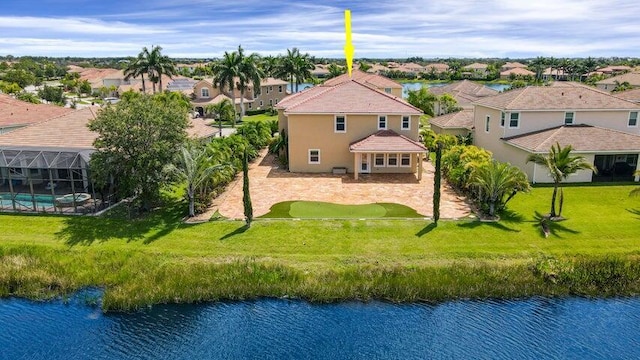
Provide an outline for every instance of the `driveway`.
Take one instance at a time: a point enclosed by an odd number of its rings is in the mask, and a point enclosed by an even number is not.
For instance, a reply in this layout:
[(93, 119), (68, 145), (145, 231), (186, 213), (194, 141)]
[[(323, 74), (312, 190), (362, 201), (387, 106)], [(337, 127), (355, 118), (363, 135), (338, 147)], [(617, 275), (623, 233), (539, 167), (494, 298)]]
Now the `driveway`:
[[(432, 203), (434, 168), (430, 162), (423, 162), (424, 173), (421, 181), (417, 180), (414, 174), (361, 174), (359, 180), (353, 180), (353, 174), (342, 175), (306, 173), (291, 173), (281, 168), (275, 158), (264, 149), (258, 158), (249, 166), (250, 189), (254, 216), (257, 217), (268, 213), (271, 206), (279, 202), (295, 200), (320, 201), (342, 204), (396, 203), (415, 209), (418, 213), (427, 217), (432, 217)], [(244, 219), (243, 208), (242, 174), (239, 174), (222, 195), (215, 199), (211, 209), (194, 220), (207, 221), (217, 209), (221, 215), (231, 219)], [(471, 214), (471, 210), (464, 197), (458, 195), (447, 185), (443, 183), (441, 201), (441, 219), (455, 219), (465, 217)]]

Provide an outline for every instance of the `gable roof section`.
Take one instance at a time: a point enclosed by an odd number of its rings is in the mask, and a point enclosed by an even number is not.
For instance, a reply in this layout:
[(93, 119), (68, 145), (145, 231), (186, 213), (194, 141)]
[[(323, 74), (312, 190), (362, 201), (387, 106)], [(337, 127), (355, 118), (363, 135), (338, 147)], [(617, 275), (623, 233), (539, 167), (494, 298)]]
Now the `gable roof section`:
[(338, 113), (351, 114), (393, 114), (420, 115), (422, 111), (399, 98), (370, 87), (355, 80), (350, 80), (334, 86), (317, 86), (287, 97), (280, 102), (277, 107), (285, 110), (285, 114), (333, 114)]
[(474, 113), (472, 109), (467, 109), (460, 111), (451, 113), (435, 117), (429, 119), (430, 124), (432, 124), (444, 129), (465, 129), (472, 130), (474, 123)]
[(624, 100), (631, 101), (631, 102), (640, 103), (640, 88), (635, 88), (637, 89), (633, 89), (622, 92), (611, 94), (613, 95)]
[(381, 130), (360, 140), (351, 143), (349, 147), (350, 152), (381, 152), (404, 153), (422, 153), (427, 151), (426, 147), (420, 143), (412, 140), (391, 130)]
[(459, 81), (443, 86), (434, 86), (429, 89), (433, 94), (440, 95), (446, 93), (450, 94), (455, 95), (459, 93), (473, 96), (474, 97), (479, 98), (487, 96), (491, 96), (499, 94), (499, 91), (487, 87), (481, 84), (476, 83), (472, 81), (466, 80)]
[(628, 82), (632, 86), (636, 87), (640, 86), (640, 73), (635, 73), (627, 73), (620, 75), (612, 77), (596, 82), (597, 85), (615, 85), (616, 81), (621, 84), (621, 83)]
[(334, 78), (326, 80), (323, 86), (335, 86), (347, 82), (351, 80), (356, 80), (370, 85), (374, 87), (381, 88), (402, 88), (401, 84), (383, 76), (375, 74), (369, 73), (364, 72), (359, 70), (353, 70), (351, 79), (348, 74), (343, 74)]
[(615, 130), (587, 125), (566, 125), (558, 127), (552, 128), (505, 138), (503, 140), (509, 144), (526, 150), (533, 153), (546, 153), (554, 144), (559, 143), (561, 147), (571, 145), (576, 152), (610, 152), (614, 151), (627, 152), (640, 152), (640, 136)]
[(598, 90), (593, 89), (589, 87), (569, 86), (528, 86), (528, 87), (512, 90), (493, 96), (484, 98), (475, 102), (474, 104), (504, 110), (560, 110), (571, 109), (594, 110), (631, 110), (640, 109), (640, 105), (624, 100)]
[(6, 127), (25, 126), (29, 124), (41, 122), (74, 111), (71, 109), (54, 105), (42, 104), (34, 104), (18, 100), (8, 95), (0, 94), (0, 128)]
[(508, 69), (504, 71), (500, 72), (500, 76), (509, 76), (512, 74), (516, 76), (531, 76), (535, 75), (535, 73), (524, 68), (520, 67), (516, 67), (514, 68)]

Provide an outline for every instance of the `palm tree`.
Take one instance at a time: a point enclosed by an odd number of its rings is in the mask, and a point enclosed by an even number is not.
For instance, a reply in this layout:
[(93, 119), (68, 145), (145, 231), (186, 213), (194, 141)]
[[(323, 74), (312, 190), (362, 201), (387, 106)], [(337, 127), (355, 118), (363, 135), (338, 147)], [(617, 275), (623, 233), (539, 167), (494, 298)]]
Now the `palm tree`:
[(295, 84), (295, 92), (297, 92), (299, 84), (312, 76), (311, 72), (315, 67), (308, 54), (300, 54), (299, 49), (295, 48), (291, 49), (287, 49), (287, 55), (281, 58), (278, 66), (275, 71), (275, 76), (289, 81), (292, 92), (294, 89), (294, 82)]
[(277, 57), (271, 56), (261, 57), (261, 62), (260, 64), (261, 68), (265, 74), (265, 76), (270, 77), (274, 76), (276, 67), (277, 69), (279, 59)]
[(195, 195), (197, 190), (206, 182), (207, 182), (214, 172), (224, 169), (226, 165), (212, 165), (208, 160), (207, 152), (204, 147), (193, 145), (182, 147), (179, 153), (175, 164), (168, 165), (167, 171), (176, 175), (179, 180), (186, 182), (186, 189), (189, 202), (189, 217), (195, 216)]
[(146, 94), (145, 80), (144, 75), (149, 73), (149, 68), (147, 60), (148, 49), (145, 46), (143, 49), (134, 60), (130, 61), (124, 71), (125, 79), (127, 82), (131, 77), (135, 78), (140, 76), (142, 81), (142, 92)]
[(222, 137), (222, 120), (232, 120), (234, 117), (234, 107), (228, 99), (224, 99), (223, 101), (207, 106), (206, 111), (208, 114), (212, 114), (219, 122), (219, 136)]
[[(639, 187), (632, 190), (629, 195), (635, 197), (640, 196), (640, 187)], [(640, 170), (634, 172), (634, 176), (640, 176)]]
[[(587, 162), (583, 156), (571, 156), (572, 146), (568, 145), (561, 148), (558, 142), (550, 148), (548, 154), (533, 154), (528, 157), (527, 162), (533, 162), (536, 164), (541, 165), (547, 168), (554, 183), (554, 188), (551, 203), (551, 208), (549, 216), (551, 219), (560, 218), (563, 206), (563, 194), (561, 186), (562, 181), (568, 178), (568, 176), (575, 173), (580, 170), (590, 170), (596, 173), (596, 169), (591, 163)], [(556, 198), (558, 194), (558, 189), (560, 189), (560, 197), (558, 213), (556, 215)]]
[(240, 75), (243, 53), (234, 51), (230, 53), (225, 52), (222, 60), (214, 64), (212, 68), (214, 73), (213, 82), (214, 85), (224, 91), (225, 88), (228, 89), (233, 105), (233, 117), (232, 126), (235, 127), (235, 99), (236, 79), (240, 77)]
[(495, 160), (473, 169), (469, 183), (478, 193), (481, 204), (488, 206), (488, 216), (495, 217), (496, 211), (502, 210), (511, 199), (519, 192), (529, 192), (530, 186), (526, 175), (518, 168), (507, 163), (496, 162)]
[(429, 91), (428, 88), (423, 86), (420, 90), (410, 90), (408, 93), (407, 102), (423, 111), (427, 115), (434, 116), (434, 104), (438, 101), (438, 97), (434, 94)]
[(152, 50), (150, 52), (145, 48), (142, 50), (147, 52), (143, 55), (146, 57), (146, 62), (148, 66), (148, 74), (153, 83), (153, 92), (156, 93), (156, 83), (159, 83), (159, 90), (162, 91), (162, 75), (168, 75), (170, 78), (178, 73), (171, 59), (167, 56), (161, 54), (162, 47), (158, 46), (152, 46)]
[(333, 63), (326, 68), (329, 72), (327, 76), (327, 80), (341, 75), (345, 73), (346, 73), (346, 67), (339, 66)]
[(244, 92), (248, 89), (250, 84), (253, 85), (254, 92), (260, 90), (261, 79), (265, 77), (265, 73), (259, 66), (259, 55), (253, 52), (252, 54), (243, 58), (240, 64), (239, 78), (238, 80), (237, 87), (240, 93), (240, 106), (241, 110), (240, 115), (240, 121), (242, 121), (245, 112), (244, 103)]

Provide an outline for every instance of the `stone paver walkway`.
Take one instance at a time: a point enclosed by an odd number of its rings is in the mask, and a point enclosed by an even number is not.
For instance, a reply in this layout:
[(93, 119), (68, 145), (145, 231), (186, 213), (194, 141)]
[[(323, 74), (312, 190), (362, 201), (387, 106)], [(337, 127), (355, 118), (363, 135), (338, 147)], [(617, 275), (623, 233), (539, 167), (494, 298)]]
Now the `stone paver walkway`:
[[(418, 213), (427, 217), (432, 217), (432, 203), (434, 168), (430, 162), (423, 162), (424, 173), (421, 181), (417, 181), (415, 174), (361, 174), (359, 180), (353, 180), (353, 174), (342, 175), (306, 173), (292, 173), (280, 168), (274, 157), (263, 150), (257, 160), (249, 168), (250, 185), (254, 216), (257, 217), (268, 213), (271, 206), (279, 202), (295, 200), (320, 201), (343, 204), (396, 203), (405, 205), (415, 209)], [(239, 175), (222, 195), (215, 199), (212, 207), (207, 212), (196, 217), (193, 221), (208, 221), (217, 209), (221, 215), (231, 219), (244, 219), (243, 208), (242, 174)], [(471, 209), (463, 197), (459, 196), (447, 185), (443, 182), (441, 201), (441, 219), (456, 219), (471, 215)]]

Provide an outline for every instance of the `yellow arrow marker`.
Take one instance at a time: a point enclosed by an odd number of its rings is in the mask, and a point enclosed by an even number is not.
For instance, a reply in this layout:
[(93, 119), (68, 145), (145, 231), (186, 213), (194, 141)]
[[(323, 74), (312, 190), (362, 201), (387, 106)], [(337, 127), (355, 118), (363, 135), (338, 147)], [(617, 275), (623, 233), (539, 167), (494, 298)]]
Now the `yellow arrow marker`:
[(352, 75), (353, 61), (354, 53), (354, 47), (352, 43), (351, 32), (351, 15), (350, 10), (345, 10), (345, 24), (346, 42), (344, 48), (349, 77), (353, 76)]

